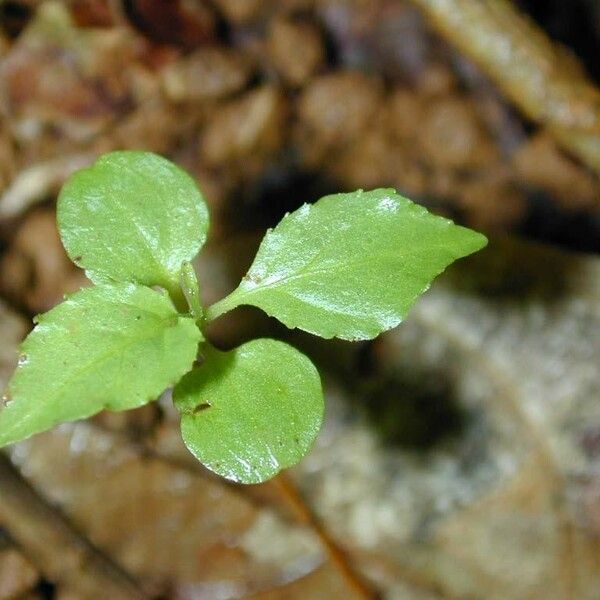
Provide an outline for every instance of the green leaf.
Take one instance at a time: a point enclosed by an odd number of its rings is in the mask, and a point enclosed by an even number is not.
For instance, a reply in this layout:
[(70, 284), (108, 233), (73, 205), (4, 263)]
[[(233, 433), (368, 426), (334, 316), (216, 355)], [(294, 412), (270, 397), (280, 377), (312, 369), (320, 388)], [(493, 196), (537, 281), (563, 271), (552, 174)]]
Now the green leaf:
[(182, 416), (182, 436), (189, 450), (209, 469), (231, 480), (243, 483), (259, 483), (272, 477), (281, 470), (297, 463), (308, 452), (318, 433), (323, 418), (323, 399), (319, 374), (308, 358), (292, 347), (282, 342), (266, 339), (258, 339), (247, 343), (230, 352), (225, 353), (214, 350), (207, 354), (205, 364), (186, 375), (174, 389), (174, 401)]
[(208, 228), (208, 212), (202, 195), (192, 178), (168, 160), (150, 152), (130, 151), (119, 151), (103, 155), (95, 164), (74, 174), (62, 188), (58, 201), (58, 223), (63, 243), (69, 255), (74, 262), (87, 270), (88, 275), (94, 282), (125, 281), (151, 286), (160, 285), (176, 296), (179, 292), (179, 275), (181, 264), (195, 256), (205, 241)]
[(264, 237), (253, 264), (237, 289), (227, 297), (208, 309), (208, 318), (213, 319), (239, 305), (245, 304), (259, 307), (291, 328), (296, 327), (325, 338), (337, 337), (349, 340), (370, 339), (400, 323), (418, 296), (428, 288), (432, 280), (455, 260), (481, 249), (488, 242), (484, 236), (429, 213), (422, 207), (398, 195), (391, 189), (379, 189), (374, 191), (332, 195), (323, 198), (313, 205), (305, 205), (285, 218)]
[(147, 288), (125, 283), (86, 288), (67, 298), (64, 302), (38, 318), (36, 327), (21, 346), (22, 354), (4, 400), (5, 407), (0, 409), (0, 447), (22, 439), (62, 422), (86, 418), (104, 409), (123, 410), (141, 406), (155, 398), (167, 387), (173, 384), (192, 367), (202, 336), (192, 319), (179, 315), (166, 295)]

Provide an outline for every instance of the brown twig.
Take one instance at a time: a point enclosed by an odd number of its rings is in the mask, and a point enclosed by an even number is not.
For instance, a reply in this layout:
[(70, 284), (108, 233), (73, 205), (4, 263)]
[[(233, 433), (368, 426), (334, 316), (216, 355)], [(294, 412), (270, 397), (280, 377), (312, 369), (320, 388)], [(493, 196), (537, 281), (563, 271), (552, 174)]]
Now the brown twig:
[(357, 596), (366, 600), (373, 600), (377, 598), (377, 594), (372, 590), (366, 584), (353, 569), (347, 557), (323, 526), (319, 519), (304, 500), (299, 491), (290, 479), (284, 474), (280, 474), (268, 483), (274, 487), (292, 510), (298, 521), (309, 527), (316, 533), (332, 563), (343, 576), (349, 586)]
[(72, 526), (59, 510), (47, 503), (23, 478), (4, 454), (0, 453), (0, 523), (14, 541), (49, 580), (63, 584), (83, 599), (108, 598), (112, 600), (142, 600), (148, 598), (130, 576), (103, 554)]
[(543, 126), (567, 149), (600, 174), (600, 91), (586, 76), (574, 57), (554, 43), (530, 20), (522, 15), (509, 0), (413, 0), (414, 4), (421, 8), (436, 29), (467, 56), (479, 65), (484, 71), (526, 116)]

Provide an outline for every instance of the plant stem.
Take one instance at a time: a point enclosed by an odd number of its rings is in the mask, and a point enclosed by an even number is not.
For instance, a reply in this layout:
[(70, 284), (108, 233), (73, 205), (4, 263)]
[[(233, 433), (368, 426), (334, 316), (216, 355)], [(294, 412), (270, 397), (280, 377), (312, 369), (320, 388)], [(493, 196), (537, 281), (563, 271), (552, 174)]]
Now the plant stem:
[(201, 329), (204, 319), (204, 310), (200, 298), (200, 288), (197, 276), (192, 264), (188, 261), (183, 263), (180, 274), (180, 287), (186, 300), (186, 303), (197, 324)]
[(184, 293), (180, 286), (178, 285), (170, 285), (167, 287), (165, 287), (177, 311), (184, 314), (190, 312), (190, 309)]

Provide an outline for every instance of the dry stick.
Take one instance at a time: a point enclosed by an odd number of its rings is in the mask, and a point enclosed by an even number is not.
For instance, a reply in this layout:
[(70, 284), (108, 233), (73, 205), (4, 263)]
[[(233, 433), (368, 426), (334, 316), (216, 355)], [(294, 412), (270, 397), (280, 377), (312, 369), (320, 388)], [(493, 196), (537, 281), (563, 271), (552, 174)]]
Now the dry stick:
[(595, 171), (600, 174), (600, 91), (586, 76), (575, 58), (553, 42), (529, 19), (522, 15), (509, 0), (412, 0), (426, 15), (437, 30), (481, 68), (526, 116), (543, 126), (567, 149)]
[(304, 500), (293, 482), (285, 474), (280, 474), (268, 483), (273, 485), (293, 510), (298, 520), (313, 529), (321, 541), (331, 561), (340, 572), (353, 591), (360, 597), (366, 600), (373, 600), (378, 597), (362, 580), (352, 568), (345, 554), (338, 546), (323, 526), (318, 518)]
[(105, 556), (77, 531), (57, 509), (46, 503), (22, 477), (5, 455), (0, 452), (0, 523), (13, 540), (50, 581), (63, 584), (78, 594), (77, 598), (109, 598), (113, 600), (142, 600), (148, 598), (129, 575)]

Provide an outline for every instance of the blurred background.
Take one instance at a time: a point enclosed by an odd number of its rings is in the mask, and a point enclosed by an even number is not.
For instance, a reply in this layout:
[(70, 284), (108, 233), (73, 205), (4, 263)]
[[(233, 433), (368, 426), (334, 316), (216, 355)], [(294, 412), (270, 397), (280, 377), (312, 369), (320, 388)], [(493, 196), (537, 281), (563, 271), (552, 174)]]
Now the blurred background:
[(102, 414), (87, 422), (64, 425), (0, 453), (0, 599), (169, 598), (189, 600), (274, 599), (600, 599), (600, 91), (600, 4), (593, 0), (0, 0), (0, 387), (5, 387), (34, 314), (48, 310), (87, 280), (64, 254), (55, 225), (55, 196), (68, 175), (112, 149), (149, 149), (171, 158), (195, 176), (212, 211), (210, 241), (196, 263), (207, 303), (231, 292), (249, 265), (262, 234), (287, 212), (332, 192), (389, 186), (440, 214), (487, 233), (491, 243), (485, 251), (452, 267), (417, 304), (405, 324), (371, 342), (355, 344), (320, 340), (286, 329), (252, 308), (239, 309), (211, 325), (210, 338), (223, 349), (262, 335), (289, 340), (311, 357), (324, 375), (328, 419), (313, 451), (298, 467), (260, 486), (238, 486), (210, 475), (184, 450), (169, 397), (131, 413)]

